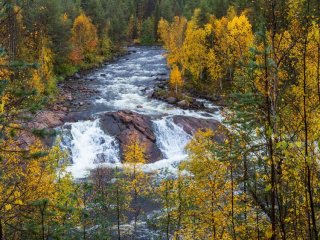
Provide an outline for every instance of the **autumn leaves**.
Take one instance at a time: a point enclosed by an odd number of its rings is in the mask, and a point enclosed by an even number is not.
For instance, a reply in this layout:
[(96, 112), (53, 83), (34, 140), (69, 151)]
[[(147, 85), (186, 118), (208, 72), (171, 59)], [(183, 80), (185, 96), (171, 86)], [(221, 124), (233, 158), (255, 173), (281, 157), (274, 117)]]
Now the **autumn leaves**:
[(230, 11), (228, 16), (221, 19), (217, 19), (213, 17), (206, 23), (202, 23), (201, 12), (198, 8), (191, 20), (187, 21), (184, 17), (174, 17), (172, 24), (163, 19), (160, 20), (158, 29), (160, 37), (168, 51), (167, 56), (168, 64), (172, 70), (170, 81), (171, 88), (176, 92), (185, 84), (189, 87), (194, 87), (198, 89), (209, 89), (212, 91), (222, 91), (224, 85), (231, 81), (235, 72), (239, 70), (240, 62), (246, 60), (249, 53), (249, 49), (253, 44), (254, 39), (253, 34), (252, 27), (244, 13), (238, 17), (234, 11)]
[(90, 19), (82, 12), (75, 20), (71, 32), (71, 37), (70, 41), (72, 46), (72, 50), (70, 56), (71, 61), (75, 64), (81, 64), (86, 59), (92, 61), (94, 56), (97, 52), (97, 49), (99, 41), (97, 33), (97, 29), (92, 23)]

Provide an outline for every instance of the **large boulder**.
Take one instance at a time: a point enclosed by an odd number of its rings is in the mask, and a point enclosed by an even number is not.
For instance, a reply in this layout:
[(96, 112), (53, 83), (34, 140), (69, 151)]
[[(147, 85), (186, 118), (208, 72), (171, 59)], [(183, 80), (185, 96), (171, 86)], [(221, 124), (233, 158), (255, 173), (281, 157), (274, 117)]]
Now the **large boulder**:
[(175, 104), (177, 101), (178, 100), (174, 97), (170, 97), (166, 99), (167, 102), (171, 104)]
[(29, 124), (30, 129), (31, 128), (40, 129), (48, 129), (57, 127), (63, 125), (64, 121), (64, 119), (66, 116), (67, 115), (66, 111), (61, 110), (59, 111), (51, 111), (47, 110), (45, 111), (39, 112), (35, 117)]
[(152, 122), (150, 117), (129, 111), (123, 111), (106, 113), (101, 116), (101, 127), (106, 133), (111, 135), (115, 137), (120, 143), (121, 153), (127, 144), (129, 144), (131, 139), (137, 139), (146, 146), (146, 153), (148, 162), (154, 162), (163, 159), (163, 156), (161, 152), (156, 143), (156, 137), (153, 132), (152, 126)]
[(188, 108), (190, 105), (188, 101), (184, 100), (180, 101), (176, 104), (180, 107), (183, 108)]
[[(33, 118), (33, 119), (27, 123), (26, 127), (29, 129), (40, 130), (51, 130), (59, 126), (63, 125), (66, 114), (66, 112), (61, 110), (59, 111), (55, 111), (45, 110), (47, 111), (43, 111), (39, 112), (36, 116), (29, 116)], [(37, 138), (32, 132), (28, 131), (22, 131), (18, 140), (18, 142), (22, 148), (27, 149), (36, 142)], [(47, 136), (43, 139), (43, 141), (46, 145), (50, 146), (53, 144), (54, 138), (53, 136)]]
[(201, 119), (193, 117), (185, 116), (174, 116), (173, 119), (174, 123), (182, 128), (186, 132), (191, 135), (194, 135), (198, 130), (202, 130), (209, 129), (213, 130), (216, 134), (214, 138), (217, 142), (222, 142), (223, 140), (223, 135), (222, 131), (224, 127), (222, 125), (219, 121), (212, 119)]

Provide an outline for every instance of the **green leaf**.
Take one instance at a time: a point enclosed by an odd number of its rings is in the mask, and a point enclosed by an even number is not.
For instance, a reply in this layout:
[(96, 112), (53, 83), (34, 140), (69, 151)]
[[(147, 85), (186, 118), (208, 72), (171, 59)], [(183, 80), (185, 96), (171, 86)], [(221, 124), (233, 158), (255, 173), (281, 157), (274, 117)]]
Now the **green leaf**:
[(272, 189), (272, 188), (271, 184), (269, 184), (265, 187), (265, 191), (268, 192)]

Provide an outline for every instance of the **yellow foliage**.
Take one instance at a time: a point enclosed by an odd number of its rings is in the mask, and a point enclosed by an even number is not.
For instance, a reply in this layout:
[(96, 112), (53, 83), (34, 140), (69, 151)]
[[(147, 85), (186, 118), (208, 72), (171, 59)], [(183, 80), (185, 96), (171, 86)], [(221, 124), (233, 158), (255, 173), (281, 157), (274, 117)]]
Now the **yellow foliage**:
[(131, 181), (128, 187), (133, 190), (136, 194), (148, 190), (144, 188), (146, 181), (145, 181), (147, 176), (144, 173), (142, 169), (144, 163), (146, 163), (145, 146), (138, 140), (136, 136), (133, 136), (130, 141), (126, 146), (124, 150), (124, 169), (126, 173), (129, 177)]
[(189, 72), (194, 80), (198, 80), (203, 78), (204, 69), (206, 65), (207, 61), (207, 55), (208, 49), (207, 42), (207, 38), (211, 33), (211, 25), (207, 25), (204, 27), (199, 27), (199, 19), (200, 10), (196, 9), (192, 20), (188, 22), (186, 31), (185, 38), (182, 49), (182, 55), (181, 59), (183, 70)]
[[(0, 214), (4, 223), (13, 225), (18, 224), (22, 224), (22, 218), (26, 221), (32, 220), (37, 221), (34, 217), (39, 213), (37, 208), (32, 205), (39, 200), (47, 199), (50, 203), (49, 208), (56, 213), (52, 220), (61, 222), (66, 215), (62, 211), (58, 211), (57, 207), (65, 205), (70, 201), (69, 196), (72, 191), (72, 182), (68, 175), (64, 172), (64, 168), (59, 168), (58, 163), (63, 156), (58, 146), (53, 148), (45, 155), (39, 154), (47, 151), (40, 142), (36, 140), (35, 144), (31, 145), (27, 151), (19, 147), (19, 142), (9, 138), (5, 143), (1, 143), (1, 153), (0, 170), (1, 174), (0, 183)], [(22, 134), (22, 131), (16, 134)]]
[(170, 25), (167, 21), (163, 19), (160, 20), (159, 23), (158, 31), (161, 39), (164, 43), (164, 47), (168, 50), (167, 56), (167, 60), (169, 65), (179, 64), (181, 61), (181, 50), (184, 40), (184, 35), (187, 22), (186, 18), (182, 17), (175, 16), (172, 23)]
[(130, 164), (142, 164), (146, 162), (145, 155), (145, 149), (143, 145), (141, 144), (140, 144), (139, 140), (138, 140), (134, 138), (131, 141), (126, 147), (124, 151), (124, 159), (125, 163)]
[(222, 91), (222, 85), (223, 69), (220, 64), (217, 56), (214, 50), (212, 49), (211, 48), (207, 56), (207, 66), (209, 75), (214, 84), (215, 83), (219, 82), (220, 88)]
[(182, 75), (178, 67), (179, 66), (174, 65), (171, 71), (170, 76), (170, 85), (171, 89), (175, 89), (173, 90), (177, 93), (179, 89), (183, 87), (183, 80)]
[(183, 214), (183, 229), (177, 234), (184, 237), (184, 239), (231, 239), (230, 232), (225, 230), (231, 227), (231, 182), (228, 176), (229, 172), (229, 163), (220, 161), (211, 150), (215, 145), (213, 141), (214, 133), (210, 130), (207, 131), (199, 131), (188, 145), (189, 161), (182, 164), (182, 170), (189, 172), (184, 178), (186, 186), (183, 193), (186, 205)]
[(241, 61), (243, 66), (243, 64), (248, 62), (249, 53), (250, 53), (249, 49), (253, 46), (254, 41), (254, 37), (251, 25), (247, 17), (243, 13), (239, 16), (230, 13), (230, 15), (228, 18), (224, 17), (220, 19), (221, 20), (212, 18), (211, 22), (213, 30), (214, 42), (213, 49), (215, 53), (215, 57), (217, 62), (216, 66), (220, 65), (223, 70), (222, 75), (228, 76), (229, 80), (233, 80), (233, 73), (239, 70)]
[(53, 70), (53, 53), (49, 47), (49, 42), (47, 38), (45, 37), (41, 37), (39, 49), (39, 54), (38, 59), (39, 67), (36, 69), (32, 71), (32, 77), (31, 81), (32, 83), (32, 87), (36, 89), (41, 93), (43, 93), (46, 91), (52, 91), (55, 87), (54, 77)]
[(98, 42), (97, 29), (91, 21), (92, 20), (82, 12), (75, 20), (71, 32), (71, 42), (73, 49), (70, 55), (71, 61), (76, 64), (81, 64), (87, 58), (91, 62), (95, 56), (96, 50), (97, 52)]
[(253, 37), (252, 27), (248, 19), (245, 15), (244, 16), (243, 14), (238, 17), (234, 17), (230, 22), (229, 21), (227, 26), (228, 32), (228, 36), (227, 40), (229, 41), (229, 44), (233, 51), (233, 55), (235, 55), (235, 58), (244, 58), (245, 55), (249, 53), (249, 48), (253, 45), (254, 35)]

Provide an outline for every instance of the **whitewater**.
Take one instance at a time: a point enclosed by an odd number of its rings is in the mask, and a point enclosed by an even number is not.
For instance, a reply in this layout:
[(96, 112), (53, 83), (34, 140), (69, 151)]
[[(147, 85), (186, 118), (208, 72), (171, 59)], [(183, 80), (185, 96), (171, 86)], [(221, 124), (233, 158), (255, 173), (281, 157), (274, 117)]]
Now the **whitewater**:
[[(130, 54), (122, 57), (113, 63), (105, 65), (88, 76), (89, 78), (96, 79), (94, 87), (102, 93), (93, 102), (90, 110), (91, 120), (67, 123), (61, 128), (61, 144), (62, 148), (69, 152), (71, 165), (67, 168), (75, 178), (85, 178), (89, 173), (89, 171), (99, 166), (114, 167), (121, 167), (119, 144), (116, 139), (103, 131), (100, 127), (99, 114), (107, 112), (113, 112), (121, 110), (128, 110), (146, 115), (151, 116), (157, 144), (165, 159), (144, 166), (144, 170), (148, 172), (166, 170), (171, 172), (175, 172), (179, 163), (187, 158), (185, 148), (192, 137), (179, 126), (175, 124), (172, 118), (174, 116), (188, 116), (200, 119), (214, 119), (221, 122), (222, 118), (219, 111), (212, 113), (201, 111), (181, 109), (162, 101), (150, 98), (149, 94), (156, 86), (156, 80), (170, 77), (163, 49), (155, 47), (133, 47), (128, 49)], [(200, 99), (207, 108), (216, 108), (216, 106), (208, 101)], [(101, 155), (105, 156), (106, 161), (101, 160)]]

